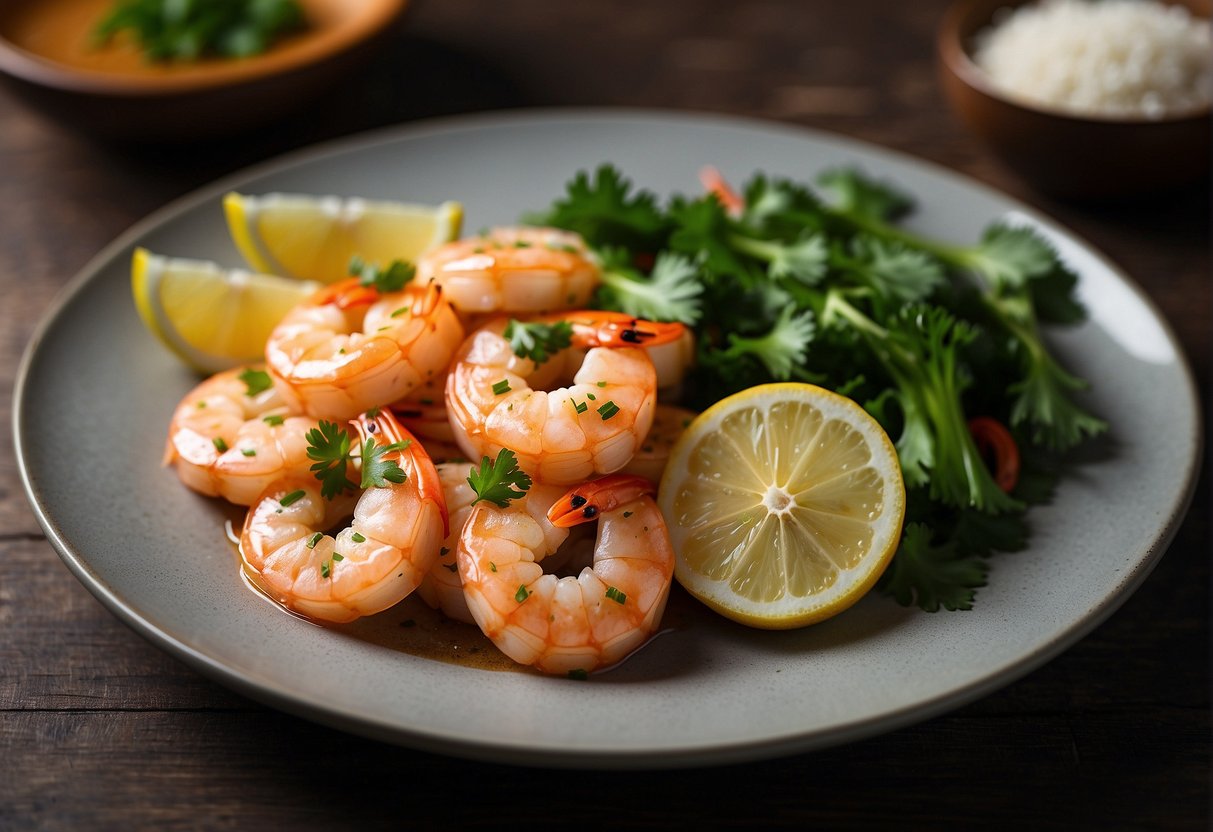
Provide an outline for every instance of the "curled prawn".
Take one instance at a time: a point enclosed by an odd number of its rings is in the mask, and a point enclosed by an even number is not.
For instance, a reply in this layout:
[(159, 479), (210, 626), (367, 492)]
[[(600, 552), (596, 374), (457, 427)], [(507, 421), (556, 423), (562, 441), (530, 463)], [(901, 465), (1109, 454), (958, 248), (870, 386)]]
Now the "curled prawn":
[(177, 406), (170, 422), (164, 460), (166, 465), (174, 465), (179, 477), (189, 488), (208, 496), (219, 496), (238, 505), (249, 505), (275, 480), (294, 474), (305, 475), (311, 463), (307, 455), (306, 433), (317, 425), (314, 419), (291, 415), (280, 394), (271, 385), (263, 389), (245, 379), (264, 374), (258, 367), (249, 367), (221, 372), (205, 380), (188, 393)]
[[(684, 326), (640, 321), (618, 312), (571, 312), (541, 319), (547, 323), (566, 322), (572, 326), (571, 346), (552, 355), (541, 363), (517, 355), (503, 334), (508, 322), (499, 319), (472, 333), (457, 353), (448, 378), (446, 398), (450, 421), (459, 445), (470, 459), (493, 457), (504, 447), (516, 452), (519, 467), (541, 481), (553, 484), (581, 483), (594, 475), (616, 472), (632, 458), (650, 428), (656, 402), (656, 374), (645, 347), (679, 340)], [(571, 386), (553, 386), (571, 377)]]
[[(441, 610), (447, 617), (468, 623), (474, 623), (473, 616), (468, 608), (458, 570), (456, 554), (460, 537), (467, 519), (471, 515), (477, 495), (468, 481), (468, 475), (475, 466), (466, 462), (440, 464), (436, 466), (449, 514), (449, 534), (443, 542), (438, 559), (422, 581), (417, 591), (420, 597), (433, 608)], [(552, 556), (566, 539), (567, 532), (546, 522), (546, 512), (567, 490), (562, 486), (546, 486), (537, 483), (532, 485), (522, 503), (516, 503), (517, 510), (529, 512), (532, 519), (542, 530), (544, 537), (542, 548), (546, 556)]]
[(317, 418), (345, 419), (401, 399), (428, 379), (442, 374), (463, 337), (462, 325), (437, 286), (409, 285), (399, 292), (381, 293), (353, 278), (324, 288), (287, 314), (273, 331), (266, 344), (266, 364), (276, 387), (292, 408)]
[(546, 511), (546, 524), (558, 530), (597, 520), (598, 534), (591, 567), (584, 567), (576, 577), (545, 574), (542, 562), (550, 546), (551, 535), (526, 507), (513, 503), (504, 508), (482, 503), (473, 508), (460, 536), (457, 558), (467, 605), (481, 630), (510, 658), (548, 673), (579, 675), (616, 663), (641, 646), (657, 629), (669, 594), (675, 559), (664, 521), (652, 497), (655, 489), (650, 481), (627, 475), (614, 475), (572, 488)]
[[(353, 423), (362, 440), (388, 447), (382, 459), (394, 461), (404, 474), (402, 481), (385, 480), (384, 486), (366, 488), (358, 498), (343, 497), (330, 501), (322, 497), (319, 483), (313, 477), (290, 477), (271, 485), (249, 509), (239, 545), (247, 576), (270, 597), (287, 608), (314, 619), (343, 623), (390, 608), (412, 592), (431, 568), (448, 531), (445, 501), (435, 468), (425, 452), (386, 410), (373, 417), (365, 414)], [(332, 536), (326, 532), (352, 511), (351, 524)]]
[(423, 283), (433, 280), (441, 285), (454, 306), (465, 315), (503, 312), (534, 314), (586, 306), (600, 279), (600, 269), (580, 235), (554, 228), (519, 227), (493, 229), (484, 235), (450, 242), (426, 253), (418, 260), (416, 280)]

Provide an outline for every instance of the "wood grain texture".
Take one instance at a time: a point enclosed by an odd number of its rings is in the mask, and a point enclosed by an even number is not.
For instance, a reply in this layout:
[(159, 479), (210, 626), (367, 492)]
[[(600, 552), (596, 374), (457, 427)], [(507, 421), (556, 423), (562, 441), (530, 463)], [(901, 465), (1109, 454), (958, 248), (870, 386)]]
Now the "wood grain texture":
[[(467, 762), (378, 744), (267, 710), (201, 677), (131, 633), (75, 581), (38, 530), (19, 483), (9, 438), (0, 451), (0, 829), (495, 828), (503, 822), (639, 829), (682, 827), (879, 829), (906, 828), (1199, 830), (1209, 827), (1209, 488), (1203, 480), (1189, 517), (1152, 576), (1106, 623), (1052, 663), (967, 708), (853, 745), (751, 765), (647, 774), (549, 772)], [(834, 131), (924, 157), (996, 186), (1050, 214), (1091, 242), (1137, 281), (1169, 319), (1192, 363), (1205, 407), (1209, 406), (1210, 280), (1208, 188), (1121, 205), (1070, 205), (1039, 196), (1005, 171), (949, 115), (935, 82), (931, 36), (944, 3), (682, 0), (663, 3), (420, 0), (393, 41), (360, 78), (297, 117), (252, 135), (196, 147), (123, 147), (98, 144), (59, 129), (0, 90), (0, 411), (8, 415), (18, 359), (34, 327), (63, 284), (108, 242), (149, 211), (207, 181), (287, 150), (360, 130), (434, 115), (524, 106), (652, 106), (757, 116)]]

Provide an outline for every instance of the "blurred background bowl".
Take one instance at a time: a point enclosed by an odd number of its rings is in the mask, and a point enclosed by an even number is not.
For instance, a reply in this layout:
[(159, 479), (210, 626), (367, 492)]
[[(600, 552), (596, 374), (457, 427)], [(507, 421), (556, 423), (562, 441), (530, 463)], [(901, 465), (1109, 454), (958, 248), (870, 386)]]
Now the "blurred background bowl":
[[(1021, 103), (1004, 96), (971, 57), (975, 36), (993, 22), (997, 11), (1026, 5), (1033, 0), (960, 0), (947, 11), (939, 28), (937, 42), (940, 75), (945, 93), (957, 115), (999, 156), (1006, 165), (1039, 190), (1059, 197), (1084, 199), (1134, 195), (1192, 184), (1210, 176), (1210, 109), (1157, 120), (1078, 116)], [(1188, 0), (1178, 3), (1206, 20), (1210, 15), (1210, 0)]]
[(192, 63), (154, 65), (132, 57), (134, 46), (123, 44), (102, 51), (91, 46), (91, 32), (113, 4), (113, 0), (37, 0), (33, 2), (0, 3), (0, 76), (27, 103), (74, 129), (105, 138), (146, 142), (199, 140), (234, 134), (270, 123), (305, 104), (309, 99), (341, 82), (368, 59), (406, 9), (407, 0), (300, 0), (309, 24), (306, 30), (285, 36), (263, 54), (241, 59), (211, 58)]

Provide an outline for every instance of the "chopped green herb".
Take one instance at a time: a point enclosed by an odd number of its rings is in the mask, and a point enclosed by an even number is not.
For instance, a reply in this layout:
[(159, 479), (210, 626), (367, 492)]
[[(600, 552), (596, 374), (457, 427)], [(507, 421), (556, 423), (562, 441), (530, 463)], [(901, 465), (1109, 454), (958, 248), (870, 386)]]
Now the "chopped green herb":
[(358, 277), (361, 285), (374, 288), (380, 292), (385, 293), (401, 291), (413, 278), (416, 270), (412, 264), (401, 260), (393, 260), (385, 270), (366, 262), (360, 257), (356, 255), (350, 259), (349, 272), (352, 276)]
[(570, 397), (570, 401), (576, 413), (579, 414), (586, 412), (588, 409), (588, 405), (584, 402), (578, 402), (574, 399)]
[(96, 45), (104, 45), (122, 33), (128, 32), (147, 60), (152, 62), (193, 61), (211, 55), (229, 58), (242, 58), (263, 53), (282, 35), (305, 27), (308, 23), (298, 0), (209, 0), (205, 2), (175, 2), (171, 0), (119, 0), (92, 32)]
[(284, 507), (288, 507), (299, 500), (306, 496), (306, 492), (301, 489), (290, 492), (279, 500), (280, 505)]
[(516, 456), (510, 449), (502, 449), (493, 460), (483, 456), (479, 469), (473, 468), (467, 480), (477, 496), (472, 505), (484, 500), (503, 508), (511, 501), (523, 497), (532, 484), (531, 477), (518, 468)]
[(396, 460), (383, 458), (388, 454), (406, 450), (411, 444), (411, 439), (385, 445), (379, 445), (371, 438), (367, 438), (362, 449), (362, 465), (361, 488), (365, 489), (373, 487), (386, 488), (388, 483), (401, 484), (407, 479), (406, 472), (401, 468)]
[(352, 541), (356, 543), (362, 543), (366, 541), (365, 536), (358, 532), (353, 532), (351, 536)]
[(314, 549), (316, 545), (325, 535), (321, 532), (317, 532), (307, 539), (306, 545), (308, 549)]
[(273, 387), (271, 377), (267, 372), (250, 369), (246, 369), (238, 375), (238, 379), (246, 385), (245, 396), (252, 397)]
[(268, 425), (272, 427), (283, 425), (285, 419), (284, 415), (274, 414), (263, 416), (262, 420)]
[(591, 393), (587, 393), (586, 398), (591, 401), (595, 401), (597, 399), (596, 398), (595, 394)]
[(625, 604), (627, 598), (626, 594), (615, 587), (612, 586), (607, 588), (605, 593), (605, 597), (620, 604)]
[(511, 390), (508, 379), (502, 379), (492, 385), (492, 390), (495, 395), (503, 395)]
[(616, 415), (619, 411), (618, 406), (612, 401), (608, 401), (596, 409), (600, 415), (602, 420), (605, 421)]
[(246, 457), (255, 457), (257, 453), (255, 449), (250, 448), (241, 449), (241, 454)]
[(494, 562), (489, 562), (490, 571), (495, 573), (499, 570)]
[(334, 422), (320, 421), (317, 427), (309, 430), (305, 436), (308, 442), (307, 456), (316, 462), (309, 468), (321, 484), (321, 493), (324, 498), (331, 500), (344, 491), (357, 489), (358, 484), (349, 479), (347, 475), (350, 458), (350, 435)]
[(559, 321), (551, 324), (537, 323), (526, 323), (511, 319), (503, 332), (503, 337), (509, 341), (512, 349), (518, 357), (527, 358), (537, 364), (544, 363), (554, 354), (570, 346), (572, 341), (573, 328), (567, 321)]
[(343, 555), (339, 553), (334, 551), (332, 558), (335, 562), (344, 560), (345, 559)]
[(221, 453), (226, 452), (229, 448), (229, 447), (225, 440), (221, 437), (216, 437), (212, 440), (215, 449)]
[(325, 559), (320, 565), (320, 571), (323, 578), (330, 578), (331, 574), (331, 562)]
[(530, 594), (525, 585), (520, 585), (514, 597), (515, 597), (516, 602), (521, 603), (528, 599)]
[(389, 317), (392, 318), (397, 318), (409, 312), (409, 307), (400, 307), (392, 312)]
[(604, 388), (607, 386), (607, 382), (603, 381), (599, 381), (596, 383), (599, 388)]

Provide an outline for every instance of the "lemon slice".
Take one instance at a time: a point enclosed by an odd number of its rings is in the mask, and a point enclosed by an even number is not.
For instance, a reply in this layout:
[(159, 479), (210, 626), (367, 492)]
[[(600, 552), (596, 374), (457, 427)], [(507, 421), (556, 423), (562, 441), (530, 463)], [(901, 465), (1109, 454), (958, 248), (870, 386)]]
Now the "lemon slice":
[(789, 383), (757, 386), (722, 400), (693, 420), (675, 446), (661, 483), (659, 500), (677, 557), (675, 575), (684, 588), (714, 610), (734, 620), (766, 629), (787, 629), (821, 621), (849, 607), (870, 589), (891, 560), (899, 541), (905, 507), (905, 492), (895, 448), (877, 421), (850, 399), (812, 385)]
[(386, 267), (393, 260), (413, 261), (430, 248), (458, 237), (462, 219), (462, 204), (447, 201), (436, 207), (408, 203), (273, 193), (254, 197), (233, 192), (225, 195), (224, 208), (231, 237), (251, 267), (262, 272), (329, 283), (347, 276), (351, 256), (359, 255), (367, 262)]
[(137, 247), (132, 258), (132, 290), (136, 307), (144, 323), (160, 340), (194, 368), (209, 373), (252, 362), (263, 361), (265, 343), (272, 329), (285, 314), (319, 288), (317, 283), (223, 268), (213, 262), (165, 257)]

